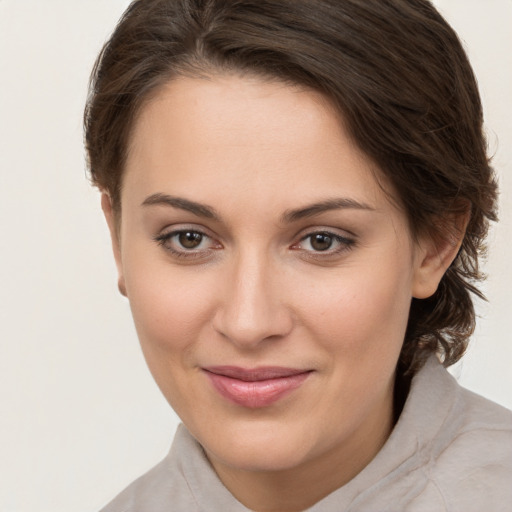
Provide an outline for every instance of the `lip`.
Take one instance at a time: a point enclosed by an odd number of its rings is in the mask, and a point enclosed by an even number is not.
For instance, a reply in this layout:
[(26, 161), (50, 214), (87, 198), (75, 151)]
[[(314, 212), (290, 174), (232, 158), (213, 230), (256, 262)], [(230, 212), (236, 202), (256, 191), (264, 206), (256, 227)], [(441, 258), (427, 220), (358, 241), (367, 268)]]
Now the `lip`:
[(313, 371), (308, 370), (280, 367), (263, 367), (248, 369), (232, 366), (216, 366), (203, 368), (203, 370), (217, 392), (232, 403), (249, 408), (259, 408), (271, 405), (300, 387)]

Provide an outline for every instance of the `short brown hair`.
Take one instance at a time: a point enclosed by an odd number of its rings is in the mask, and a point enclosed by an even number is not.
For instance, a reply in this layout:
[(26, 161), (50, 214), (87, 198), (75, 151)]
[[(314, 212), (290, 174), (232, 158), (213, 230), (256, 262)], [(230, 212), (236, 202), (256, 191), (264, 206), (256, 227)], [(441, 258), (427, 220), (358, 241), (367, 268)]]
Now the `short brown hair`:
[(463, 354), (476, 322), (472, 295), (483, 296), (474, 284), (482, 278), (478, 263), (483, 251), (489, 220), (496, 220), (496, 183), (486, 152), (481, 103), (475, 78), (459, 38), (428, 0), (136, 0), (130, 5), (99, 56), (91, 76), (90, 93), (85, 111), (85, 137), (91, 181), (111, 196), (115, 209), (119, 212), (123, 170), (131, 130), (138, 112), (154, 91), (173, 77), (228, 72), (247, 73), (309, 87), (324, 94), (337, 107), (357, 145), (374, 160), (393, 186), (408, 217), (413, 235), (426, 232), (434, 236), (447, 236), (445, 219), (467, 210), (471, 214), (460, 251), (432, 297), (423, 300), (413, 299), (399, 366), (403, 373), (415, 373), (433, 351), (442, 355), (445, 366), (455, 363)]

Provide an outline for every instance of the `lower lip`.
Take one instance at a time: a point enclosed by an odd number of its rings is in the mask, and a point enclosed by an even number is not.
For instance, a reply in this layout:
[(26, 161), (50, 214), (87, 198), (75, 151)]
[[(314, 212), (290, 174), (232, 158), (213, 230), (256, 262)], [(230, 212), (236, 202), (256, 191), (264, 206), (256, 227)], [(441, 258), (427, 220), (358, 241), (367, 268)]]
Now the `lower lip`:
[(215, 389), (219, 392), (221, 396), (238, 405), (249, 408), (259, 408), (268, 406), (276, 402), (300, 387), (309, 376), (311, 372), (307, 372), (295, 375), (258, 381), (244, 381), (216, 374), (210, 372), (206, 372)]

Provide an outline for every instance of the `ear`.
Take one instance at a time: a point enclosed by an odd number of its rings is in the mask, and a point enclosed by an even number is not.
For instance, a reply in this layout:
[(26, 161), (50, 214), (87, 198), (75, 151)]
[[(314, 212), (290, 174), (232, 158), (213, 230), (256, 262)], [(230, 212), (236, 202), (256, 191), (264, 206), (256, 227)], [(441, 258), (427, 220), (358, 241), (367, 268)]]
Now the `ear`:
[(101, 196), (101, 206), (107, 222), (110, 233), (113, 252), (118, 273), (118, 287), (121, 294), (127, 296), (122, 263), (118, 225), (119, 219), (116, 219), (112, 204), (112, 201), (110, 197), (107, 193), (103, 192)]
[(470, 215), (468, 211), (460, 214), (454, 214), (439, 221), (442, 227), (442, 235), (438, 236), (424, 235), (417, 243), (415, 258), (416, 262), (412, 293), (413, 298), (424, 299), (434, 295), (443, 276), (457, 255), (463, 240)]

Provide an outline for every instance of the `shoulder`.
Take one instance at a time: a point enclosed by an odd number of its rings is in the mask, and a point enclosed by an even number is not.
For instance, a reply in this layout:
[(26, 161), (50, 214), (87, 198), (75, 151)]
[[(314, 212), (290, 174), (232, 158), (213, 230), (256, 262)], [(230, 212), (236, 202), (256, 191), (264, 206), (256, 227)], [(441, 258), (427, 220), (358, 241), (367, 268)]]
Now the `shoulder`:
[(451, 409), (446, 416), (443, 426), (439, 433), (439, 437), (446, 440), (446, 446), (439, 453), (437, 459), (439, 464), (449, 466), (457, 463), (465, 473), (477, 471), (477, 469), (498, 472), (498, 467), (508, 472), (512, 472), (512, 411), (505, 408), (456, 384), (456, 391)]
[(250, 512), (236, 500), (222, 484), (209, 462), (203, 449), (183, 425), (179, 425), (170, 452), (160, 463), (134, 482), (100, 512), (196, 512), (214, 509), (226, 512)]
[(251, 512), (235, 499), (223, 485), (209, 462), (203, 449), (183, 425), (179, 425), (170, 452), (159, 464), (134, 482), (100, 512), (197, 512), (214, 509), (226, 512)]
[[(162, 512), (172, 510), (186, 510), (191, 512), (198, 510), (191, 494), (187, 492), (186, 482), (181, 474), (167, 469), (165, 459), (131, 484), (100, 511), (103, 512), (136, 512), (143, 511)], [(168, 508), (171, 503), (173, 508)]]
[(512, 411), (458, 385), (458, 393), (457, 400), (460, 402), (465, 413), (463, 417), (463, 423), (467, 428), (472, 429), (487, 428), (491, 429), (504, 430), (508, 432), (512, 432)]
[(463, 388), (445, 371), (443, 378), (451, 390), (450, 407), (445, 411), (439, 430), (426, 446), (424, 467), (427, 484), (425, 494), (436, 494), (445, 505), (445, 510), (454, 511), (464, 510), (468, 512), (484, 510), (494, 512), (510, 510), (512, 499), (512, 412), (482, 397)]
[(183, 434), (178, 431), (169, 454), (158, 464), (132, 483), (99, 512), (139, 512), (143, 511), (160, 512), (168, 512), (174, 510), (186, 510), (192, 512), (199, 510), (193, 494), (190, 490), (185, 471), (180, 462), (182, 451), (189, 449), (183, 441)]
[(467, 390), (460, 388), (458, 412), (460, 424), (455, 434), (446, 447), (438, 456), (435, 465), (433, 465), (431, 477), (446, 501), (449, 510), (486, 510), (493, 511), (508, 510), (512, 501), (512, 412)]

